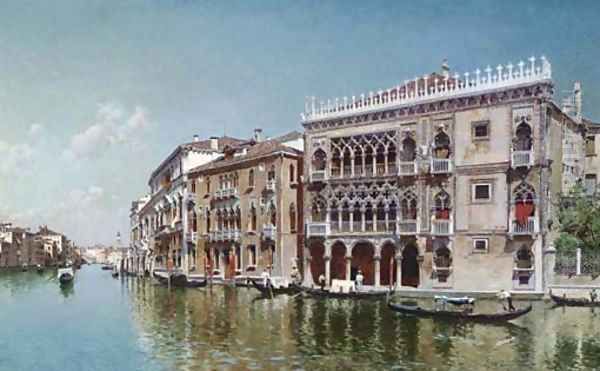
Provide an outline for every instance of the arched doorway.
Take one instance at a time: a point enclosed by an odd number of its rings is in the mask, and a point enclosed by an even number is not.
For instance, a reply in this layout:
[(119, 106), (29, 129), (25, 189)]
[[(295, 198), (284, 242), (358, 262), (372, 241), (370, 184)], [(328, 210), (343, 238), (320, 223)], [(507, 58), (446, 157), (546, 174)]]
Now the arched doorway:
[(345, 260), (346, 252), (346, 248), (344, 244), (340, 242), (336, 242), (332, 247), (330, 269), (331, 279), (337, 279), (346, 280), (346, 264)]
[(402, 253), (402, 266), (401, 270), (402, 276), (402, 286), (407, 286), (418, 287), (419, 283), (419, 266), (417, 258), (418, 258), (418, 250), (414, 243), (407, 244)]
[(393, 243), (389, 242), (383, 246), (381, 251), (380, 272), (380, 284), (383, 286), (394, 285), (396, 282), (396, 271), (397, 269), (395, 257), (395, 247)]
[(319, 284), (318, 280), (320, 275), (325, 273), (325, 265), (323, 257), (325, 251), (323, 243), (314, 243), (310, 248), (310, 253), (311, 259), (310, 264), (310, 268), (314, 284)]
[(358, 271), (361, 270), (364, 277), (363, 285), (374, 285), (374, 249), (371, 243), (365, 242), (358, 242), (352, 250), (351, 275), (351, 279), (354, 279)]

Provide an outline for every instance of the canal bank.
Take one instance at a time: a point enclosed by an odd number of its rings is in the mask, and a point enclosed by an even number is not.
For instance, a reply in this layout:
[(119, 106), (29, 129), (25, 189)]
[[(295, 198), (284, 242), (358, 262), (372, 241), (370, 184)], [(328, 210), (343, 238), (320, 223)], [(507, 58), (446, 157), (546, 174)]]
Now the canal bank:
[[(14, 272), (0, 275), (0, 322), (2, 326), (0, 370), (115, 370), (278, 369), (409, 369), (413, 370), (480, 369), (589, 369), (600, 363), (600, 328), (595, 311), (584, 308), (551, 308), (547, 303), (535, 300), (531, 314), (506, 325), (453, 324), (441, 321), (402, 316), (390, 311), (383, 301), (324, 300), (281, 295), (272, 300), (263, 300), (255, 290), (216, 285), (204, 289), (172, 290), (153, 284), (151, 279), (128, 277), (115, 279), (97, 266), (85, 266), (80, 270), (70, 291), (61, 290), (48, 274)], [(493, 311), (499, 309), (496, 300), (482, 300), (477, 304), (480, 310)], [(429, 300), (414, 299), (424, 306), (431, 304)]]

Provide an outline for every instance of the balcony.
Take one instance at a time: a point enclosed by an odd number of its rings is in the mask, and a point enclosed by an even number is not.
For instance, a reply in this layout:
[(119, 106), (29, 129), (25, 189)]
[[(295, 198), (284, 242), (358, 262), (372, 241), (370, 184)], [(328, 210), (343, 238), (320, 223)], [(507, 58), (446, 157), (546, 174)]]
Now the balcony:
[(401, 163), (400, 161), (398, 168), (398, 172), (400, 176), (412, 176), (417, 174), (417, 165), (416, 161), (402, 161)]
[(434, 174), (447, 174), (452, 172), (452, 164), (451, 159), (431, 158), (430, 169), (431, 173)]
[(515, 235), (521, 235), (523, 236), (532, 235), (538, 232), (537, 229), (536, 217), (529, 217), (525, 224), (521, 224), (516, 221), (518, 220), (512, 220), (510, 234)]
[(276, 188), (276, 183), (274, 179), (271, 179), (267, 181), (265, 189), (270, 192), (275, 192)]
[(215, 193), (214, 197), (217, 199), (224, 199), (234, 197), (238, 197), (239, 193), (237, 189), (235, 188), (228, 188), (224, 189), (216, 190)]
[(185, 237), (187, 242), (196, 243), (197, 239), (197, 232), (187, 232)]
[(308, 238), (313, 237), (325, 237), (329, 235), (330, 233), (330, 224), (326, 222), (308, 222), (306, 225), (306, 233)]
[(267, 225), (263, 225), (263, 238), (265, 239), (274, 240), (276, 235), (276, 230), (277, 232), (276, 226), (269, 224), (265, 224)]
[(397, 231), (398, 235), (414, 235), (418, 233), (418, 220), (414, 219), (414, 220), (405, 219), (407, 220), (402, 220), (398, 222), (398, 224)]
[(512, 168), (525, 167), (531, 167), (533, 164), (533, 152), (530, 150), (526, 151), (513, 151), (512, 153), (511, 162)]
[(311, 174), (311, 178), (310, 178), (312, 182), (318, 182), (326, 180), (326, 171), (324, 170), (313, 170)]
[(431, 233), (435, 236), (447, 236), (452, 234), (453, 232), (453, 226), (452, 219), (432, 219)]

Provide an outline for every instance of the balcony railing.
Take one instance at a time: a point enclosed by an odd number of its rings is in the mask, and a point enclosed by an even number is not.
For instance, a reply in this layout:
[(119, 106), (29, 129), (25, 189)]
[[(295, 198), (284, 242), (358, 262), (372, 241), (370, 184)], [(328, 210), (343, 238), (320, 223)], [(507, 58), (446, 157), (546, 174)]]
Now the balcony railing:
[(417, 233), (418, 233), (418, 222), (415, 218), (415, 220), (402, 220), (398, 222), (398, 226), (397, 231), (399, 235), (413, 235)]
[(197, 232), (187, 232), (186, 235), (186, 241), (189, 242), (195, 243), (197, 240)]
[(264, 225), (263, 226), (263, 237), (266, 239), (274, 240), (275, 239), (276, 231), (276, 226), (270, 224), (266, 224)]
[(313, 182), (326, 180), (326, 171), (324, 170), (313, 170), (311, 174), (311, 181), (313, 181)]
[(415, 175), (417, 172), (417, 165), (416, 161), (403, 161), (399, 163), (398, 170), (400, 176), (408, 176)]
[(214, 197), (218, 199), (233, 197), (237, 197), (239, 194), (237, 189), (235, 188), (227, 188), (225, 189), (220, 189), (215, 191), (215, 193)]
[(433, 219), (432, 222), (432, 226), (431, 231), (432, 235), (440, 236), (444, 236), (451, 235), (453, 232), (453, 224), (451, 219)]
[(432, 174), (446, 174), (451, 172), (452, 170), (452, 164), (451, 159), (450, 159), (431, 158), (431, 165), (430, 170)]
[(308, 238), (313, 237), (326, 237), (330, 232), (330, 224), (326, 222), (308, 222), (306, 225), (306, 230), (307, 236)]
[(221, 230), (219, 231), (213, 231), (208, 233), (208, 237), (209, 241), (213, 242), (230, 241), (239, 241), (240, 239), (241, 234), (239, 230)]
[(511, 163), (513, 168), (522, 167), (531, 167), (533, 164), (533, 152), (529, 150), (525, 151), (513, 151), (512, 154), (512, 159)]
[(529, 217), (526, 223), (522, 224), (517, 221), (518, 220), (513, 220), (511, 224), (511, 234), (516, 235), (532, 235), (537, 233), (537, 225), (535, 217)]

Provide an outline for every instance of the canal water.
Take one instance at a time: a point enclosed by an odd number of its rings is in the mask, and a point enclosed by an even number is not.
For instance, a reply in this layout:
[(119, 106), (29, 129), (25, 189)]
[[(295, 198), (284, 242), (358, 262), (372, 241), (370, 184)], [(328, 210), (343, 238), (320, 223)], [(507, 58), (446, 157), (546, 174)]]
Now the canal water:
[[(42, 275), (32, 272), (0, 273), (0, 370), (14, 371), (23, 370), (211, 370), (215, 369), (236, 370), (255, 369), (278, 370), (352, 369), (445, 370), (511, 370), (600, 369), (600, 311), (582, 308), (552, 308), (549, 303), (535, 302), (533, 312), (509, 325), (495, 326), (450, 323), (402, 316), (388, 310), (383, 302), (357, 302), (284, 296), (262, 301), (252, 289), (216, 286), (211, 289), (170, 290), (153, 284), (151, 280), (133, 278), (115, 279), (97, 266), (85, 266), (77, 273), (74, 287), (60, 290), (52, 271)], [(493, 301), (478, 304), (482, 309), (495, 310), (498, 304)]]

